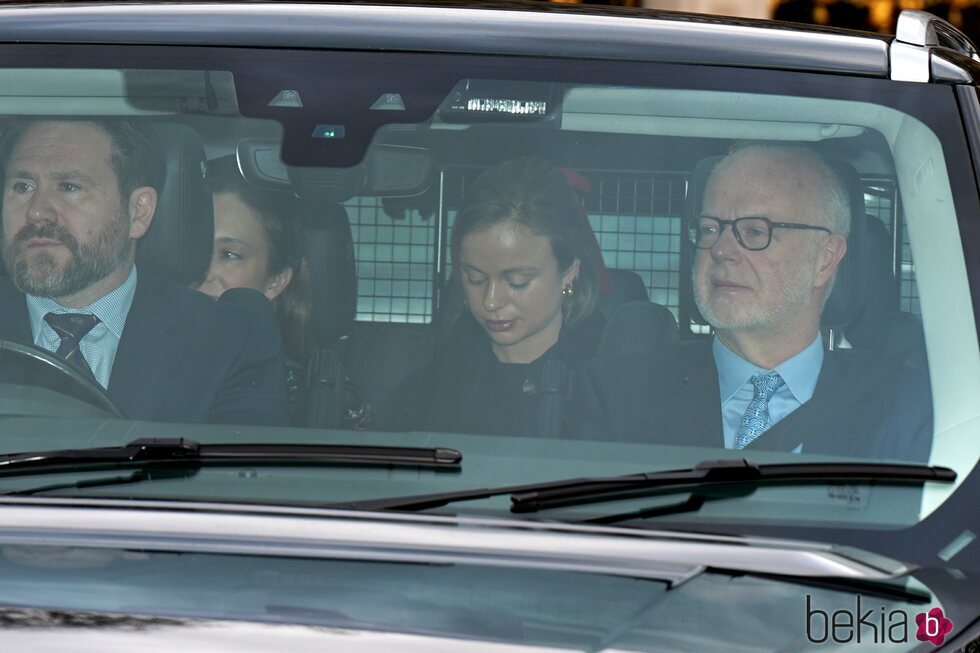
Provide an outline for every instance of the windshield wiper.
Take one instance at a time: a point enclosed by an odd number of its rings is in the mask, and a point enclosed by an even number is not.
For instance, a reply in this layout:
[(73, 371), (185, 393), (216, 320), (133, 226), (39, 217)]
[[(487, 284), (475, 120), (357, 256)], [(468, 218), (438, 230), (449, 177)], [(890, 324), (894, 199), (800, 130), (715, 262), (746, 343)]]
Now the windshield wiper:
[[(862, 482), (895, 485), (921, 485), (927, 482), (954, 482), (957, 474), (949, 468), (913, 464), (859, 463), (780, 463), (758, 464), (748, 459), (723, 459), (702, 462), (690, 469), (632, 475), (602, 479), (578, 479), (515, 493), (512, 497), (512, 512), (527, 512), (647, 496), (669, 490), (671, 494), (693, 488), (704, 493), (705, 500), (749, 495), (760, 485), (794, 485), (829, 482)], [(737, 486), (720, 495), (710, 491), (712, 486), (719, 488), (731, 485)]]
[(463, 454), (456, 450), (445, 448), (426, 448), (359, 445), (307, 444), (203, 444), (184, 438), (142, 438), (120, 447), (102, 447), (17, 453), (0, 455), (0, 476), (27, 475), (57, 471), (87, 471), (92, 469), (149, 466), (183, 468), (216, 464), (321, 465), (329, 465), (412, 466), (459, 471)]
[(282, 444), (203, 444), (183, 438), (142, 438), (120, 447), (85, 448), (0, 455), (0, 477), (100, 470), (137, 467), (132, 473), (125, 475), (84, 479), (7, 492), (7, 496), (29, 496), (53, 491), (87, 489), (193, 477), (205, 465), (230, 465), (246, 463), (254, 465), (335, 465), (402, 466), (433, 468), (440, 470), (459, 471), (463, 454), (454, 449), (372, 446), (368, 445)]
[(949, 468), (911, 464), (859, 463), (791, 463), (759, 464), (747, 459), (724, 459), (701, 462), (693, 468), (598, 478), (582, 478), (553, 482), (371, 500), (350, 503), (334, 504), (329, 507), (370, 510), (420, 511), (463, 501), (477, 500), (510, 494), (512, 503), (511, 512), (521, 513), (664, 494), (692, 492), (691, 498), (679, 504), (588, 520), (597, 523), (610, 523), (636, 517), (695, 511), (707, 500), (741, 497), (753, 493), (760, 485), (808, 484), (832, 481), (901, 485), (921, 485), (927, 482), (954, 482), (957, 474)]

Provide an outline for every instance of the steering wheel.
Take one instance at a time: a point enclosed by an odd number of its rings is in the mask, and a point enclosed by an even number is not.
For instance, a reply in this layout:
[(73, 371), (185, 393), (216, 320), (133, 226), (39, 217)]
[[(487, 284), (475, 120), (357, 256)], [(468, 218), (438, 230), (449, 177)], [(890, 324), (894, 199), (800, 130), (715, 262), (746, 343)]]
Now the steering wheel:
[(64, 360), (43, 349), (16, 341), (0, 339), (0, 373), (7, 382), (25, 385), (39, 385), (83, 401), (103, 411), (113, 418), (124, 419), (123, 414), (100, 385)]

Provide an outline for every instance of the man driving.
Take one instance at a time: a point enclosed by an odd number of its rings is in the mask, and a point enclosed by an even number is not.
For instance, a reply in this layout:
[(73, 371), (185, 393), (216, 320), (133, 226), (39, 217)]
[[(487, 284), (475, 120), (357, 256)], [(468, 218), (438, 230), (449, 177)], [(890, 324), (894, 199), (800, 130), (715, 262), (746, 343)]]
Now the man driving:
[[(651, 442), (736, 449), (753, 448), (882, 458), (925, 459), (931, 437), (931, 400), (926, 376), (900, 365), (867, 397), (841, 391), (875, 367), (867, 352), (850, 350), (825, 351), (820, 331), (820, 317), (846, 249), (852, 210), (841, 177), (816, 153), (807, 147), (764, 143), (743, 143), (715, 165), (706, 184), (702, 212), (685, 225), (694, 248), (692, 278), (695, 303), (716, 334), (710, 341), (685, 342), (662, 355), (640, 356), (611, 365), (598, 360), (579, 377), (578, 411), (567, 429), (574, 437)], [(778, 437), (768, 430), (812, 400), (815, 404), (785, 425)]]
[(5, 337), (26, 340), (51, 351), (104, 388), (127, 418), (162, 421), (285, 424), (285, 402), (280, 373), (280, 339), (274, 321), (237, 306), (217, 303), (177, 283), (135, 268), (136, 244), (150, 229), (165, 174), (165, 161), (156, 135), (151, 126), (128, 120), (46, 120), (9, 124), (0, 147), (4, 175), (2, 242), (7, 279), (0, 280), (0, 329)]

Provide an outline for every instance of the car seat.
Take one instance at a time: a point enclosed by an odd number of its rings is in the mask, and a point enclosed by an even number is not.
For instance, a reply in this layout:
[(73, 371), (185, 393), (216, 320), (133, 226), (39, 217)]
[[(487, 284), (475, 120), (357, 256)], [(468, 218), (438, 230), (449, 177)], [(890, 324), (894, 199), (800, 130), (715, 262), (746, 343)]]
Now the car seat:
[(166, 176), (162, 189), (158, 189), (158, 203), (151, 226), (146, 235), (140, 239), (136, 260), (139, 270), (158, 274), (188, 286), (200, 281), (208, 270), (213, 248), (213, 202), (205, 181), (206, 161), (202, 140), (197, 132), (186, 126), (174, 123), (152, 123), (159, 136), (166, 160)]
[(678, 325), (672, 313), (664, 306), (647, 300), (626, 302), (619, 305), (607, 319), (606, 325), (597, 349), (597, 357), (605, 357), (637, 352), (646, 352), (663, 350), (675, 345), (679, 339)]
[(335, 348), (340, 339), (349, 335), (355, 316), (357, 292), (357, 285), (351, 232), (346, 211), (343, 205), (336, 203), (325, 203), (309, 195), (301, 195), (298, 199), (297, 210), (302, 222), (302, 232), (306, 257), (312, 281), (313, 305), (312, 325), (314, 342), (318, 348)]
[(640, 275), (631, 270), (606, 268), (606, 273), (609, 283), (609, 292), (600, 294), (598, 305), (599, 309), (607, 319), (614, 313), (619, 306), (628, 302), (639, 301), (649, 301), (648, 292)]
[(353, 325), (356, 308), (357, 285), (351, 232), (345, 207), (335, 201), (325, 200), (315, 187), (299, 186), (296, 208), (301, 224), (306, 259), (311, 279), (313, 302), (311, 326), (313, 332), (314, 354), (308, 364), (306, 410), (308, 427), (335, 428), (340, 427), (343, 414), (345, 389), (344, 348)]
[(838, 160), (828, 161), (843, 183), (847, 192), (851, 208), (851, 221), (850, 232), (847, 238), (848, 250), (838, 267), (833, 288), (821, 314), (821, 327), (827, 338), (830, 349), (836, 347), (843, 333), (857, 318), (866, 303), (870, 273), (870, 265), (868, 240), (865, 234), (867, 226), (863, 189), (859, 174), (849, 163)]
[(885, 226), (879, 219), (865, 212), (864, 191), (860, 176), (851, 165), (841, 161), (831, 161), (832, 165), (847, 187), (852, 207), (851, 233), (848, 238), (848, 251), (838, 269), (835, 285), (821, 315), (821, 325), (831, 348), (843, 342), (868, 350), (880, 358), (903, 357), (907, 364), (925, 368), (924, 335), (919, 317), (900, 311), (898, 285), (894, 272), (894, 257), (891, 239)]

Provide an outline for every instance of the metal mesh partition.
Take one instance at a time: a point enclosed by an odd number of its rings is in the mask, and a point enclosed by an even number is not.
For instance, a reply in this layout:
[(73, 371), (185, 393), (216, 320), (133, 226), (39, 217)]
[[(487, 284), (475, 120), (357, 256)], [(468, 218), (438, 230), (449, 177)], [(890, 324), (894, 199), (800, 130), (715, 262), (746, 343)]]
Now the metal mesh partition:
[(668, 307), (677, 318), (679, 307), (679, 287), (681, 219), (686, 189), (686, 176), (676, 173), (585, 171), (584, 175), (592, 182), (593, 192), (586, 197), (586, 206), (607, 267), (634, 271), (642, 278), (651, 300)]
[[(441, 218), (425, 216), (416, 210), (399, 210), (394, 218), (385, 213), (383, 204), (378, 198), (354, 198), (346, 203), (355, 245), (358, 280), (357, 319), (364, 321), (430, 323), (438, 290), (447, 281), (450, 267), (449, 234), (467, 184), (480, 172), (475, 168), (454, 168), (443, 171), (441, 182)], [(666, 306), (678, 317), (681, 233), (681, 219), (687, 185), (685, 173), (580, 170), (592, 185), (592, 192), (585, 197), (585, 206), (607, 267), (634, 271), (641, 276), (651, 300)], [(902, 310), (919, 313), (910, 248), (899, 215), (896, 184), (890, 179), (864, 179), (866, 210), (881, 219), (893, 236), (898, 228), (896, 271), (899, 277)]]
[(426, 323), (431, 320), (436, 246), (435, 220), (424, 218), (418, 211), (408, 210), (396, 220), (385, 213), (381, 200), (377, 198), (353, 198), (345, 204), (349, 216), (354, 244), (358, 284), (358, 298), (356, 319), (361, 321)]
[(882, 220), (896, 244), (894, 248), (896, 258), (894, 259), (895, 271), (900, 292), (900, 310), (920, 314), (917, 286), (915, 282), (915, 270), (904, 220), (900, 215), (896, 182), (890, 179), (868, 179), (864, 180), (865, 201), (866, 211)]

